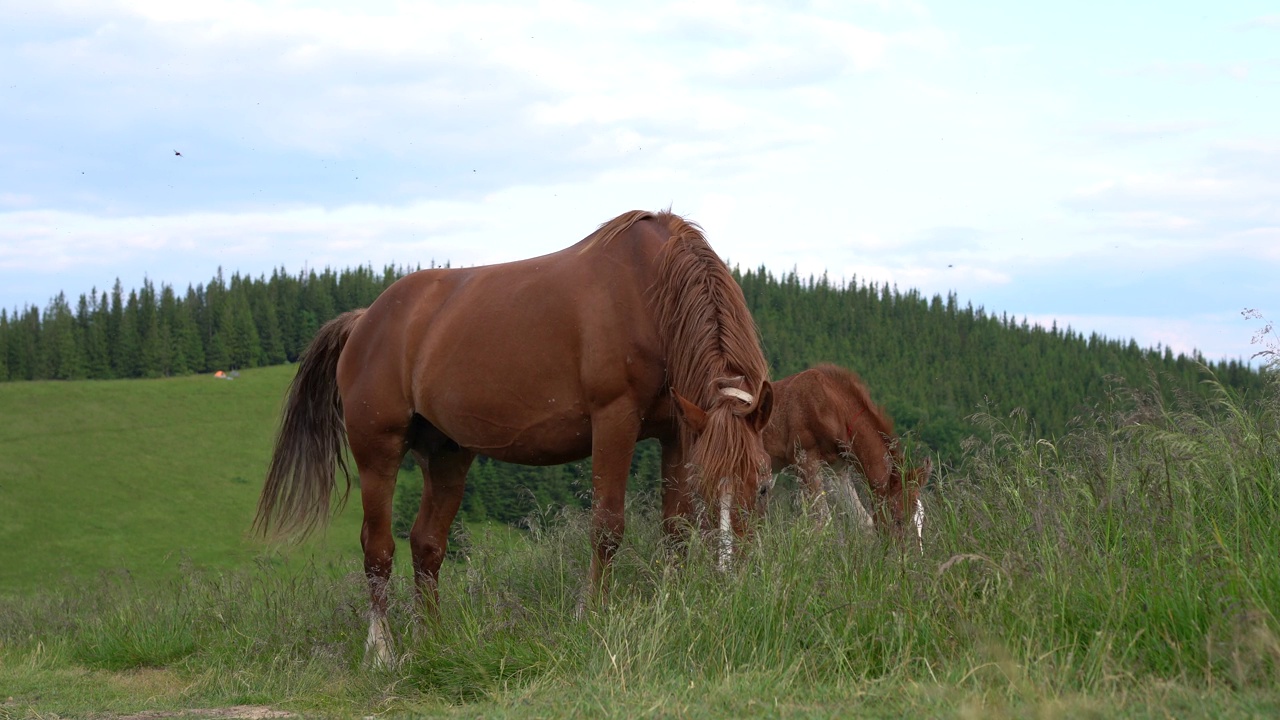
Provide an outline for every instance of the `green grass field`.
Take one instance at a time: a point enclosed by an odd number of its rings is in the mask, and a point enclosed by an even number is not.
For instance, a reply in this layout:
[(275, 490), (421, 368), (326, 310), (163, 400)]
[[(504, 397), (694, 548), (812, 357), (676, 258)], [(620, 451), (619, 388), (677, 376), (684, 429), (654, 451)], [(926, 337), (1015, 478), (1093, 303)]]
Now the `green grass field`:
[[(1016, 414), (987, 414), (994, 441), (971, 448), (965, 465), (945, 471), (928, 494), (925, 553), (861, 535), (844, 519), (816, 530), (787, 498), (779, 497), (728, 573), (715, 571), (714, 550), (697, 542), (677, 557), (664, 551), (652, 499), (638, 497), (628, 508), (628, 534), (618, 557), (610, 605), (574, 619), (588, 557), (585, 513), (552, 513), (524, 537), (479, 533), (469, 557), (445, 565), (440, 622), (419, 619), (404, 571), (392, 586), (392, 619), (399, 662), (394, 669), (364, 668), (365, 600), (352, 517), (340, 517), (312, 562), (253, 562), (262, 549), (244, 540), (287, 371), (268, 369), (222, 385), (206, 378), (126, 383), (2, 386), (4, 460), (25, 474), (4, 474), (4, 573), (10, 596), (0, 601), (0, 717), (95, 716), (260, 705), (313, 716), (462, 717), (1276, 717), (1280, 704), (1280, 387), (1261, 398), (1222, 396), (1213, 405), (1168, 409), (1151, 393), (1120, 394), (1053, 444), (1033, 437)], [(133, 432), (87, 432), (71, 453), (47, 431), (77, 407), (132, 422)], [(34, 527), (66, 535), (57, 551), (15, 548)], [(197, 412), (222, 439), (202, 442), (188, 419)], [(129, 513), (107, 505), (137, 494), (150, 508)], [(62, 491), (34, 510), (39, 486), (54, 479)], [(44, 582), (51, 566), (62, 576), (91, 580), (73, 587)], [(100, 530), (79, 516), (99, 507), (113, 519)], [(193, 506), (168, 526), (148, 523), (179, 505)], [(236, 432), (261, 435), (232, 452), (224, 441)], [(10, 421), (12, 403), (31, 408), (28, 421)], [(178, 549), (190, 558), (179, 573)]]
[[(219, 380), (206, 375), (142, 381), (0, 383), (0, 569), (0, 594), (26, 594), (51, 584), (94, 581), (100, 573), (125, 571), (143, 581), (173, 576), (181, 564), (224, 569), (245, 566), (264, 556), (279, 559), (281, 553), (250, 538), (248, 532), (269, 457), (283, 396), (294, 370), (291, 365), (247, 371), (235, 380)], [(326, 536), (291, 554), (349, 557), (358, 550), (358, 513), (349, 508), (337, 519)]]

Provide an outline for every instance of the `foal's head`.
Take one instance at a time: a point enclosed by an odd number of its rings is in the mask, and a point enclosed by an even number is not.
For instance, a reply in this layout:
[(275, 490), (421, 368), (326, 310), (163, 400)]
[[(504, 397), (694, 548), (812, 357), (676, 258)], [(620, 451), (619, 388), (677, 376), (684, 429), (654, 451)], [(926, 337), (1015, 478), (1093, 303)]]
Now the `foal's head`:
[(919, 490), (927, 483), (932, 472), (932, 461), (927, 458), (920, 464), (908, 469), (902, 468), (902, 462), (899, 457), (892, 465), (890, 486), (889, 515), (889, 527), (894, 537), (902, 541), (913, 535), (918, 541), (922, 540), (923, 510), (919, 500)]

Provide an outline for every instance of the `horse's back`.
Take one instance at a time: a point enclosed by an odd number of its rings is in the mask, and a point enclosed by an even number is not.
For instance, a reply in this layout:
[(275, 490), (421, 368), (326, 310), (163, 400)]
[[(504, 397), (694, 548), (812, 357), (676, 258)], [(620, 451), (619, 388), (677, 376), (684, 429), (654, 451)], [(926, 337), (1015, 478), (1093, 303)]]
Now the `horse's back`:
[(774, 382), (775, 407), (772, 419), (766, 433), (766, 444), (775, 465), (785, 466), (795, 462), (797, 449), (810, 453), (818, 453), (823, 462), (835, 463), (841, 460), (840, 442), (845, 440), (844, 431), (851, 412), (850, 408), (855, 399), (820, 367), (808, 369)]
[[(646, 295), (653, 282), (653, 259), (666, 239), (661, 228), (639, 221), (604, 243), (595, 234), (564, 250), (535, 258), (475, 268), (422, 270), (393, 283), (371, 306), (348, 342), (338, 370), (346, 404), (350, 397), (374, 407), (376, 418), (422, 416), (456, 443), (493, 455), (529, 462), (556, 462), (590, 449), (589, 417), (593, 407), (627, 396), (646, 410), (663, 385), (661, 345)], [(544, 457), (521, 456), (521, 446), (544, 446)]]

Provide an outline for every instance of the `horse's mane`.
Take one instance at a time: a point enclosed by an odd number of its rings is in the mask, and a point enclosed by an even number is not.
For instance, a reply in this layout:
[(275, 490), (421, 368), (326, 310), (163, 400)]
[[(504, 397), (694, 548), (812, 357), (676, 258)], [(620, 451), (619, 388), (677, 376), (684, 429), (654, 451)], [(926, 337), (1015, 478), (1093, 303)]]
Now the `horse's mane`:
[[(730, 467), (750, 459), (742, 421), (733, 418), (747, 414), (757, 408), (769, 370), (759, 344), (757, 331), (741, 290), (724, 263), (708, 244), (699, 226), (667, 211), (650, 215), (629, 213), (605, 225), (599, 238), (603, 242), (617, 234), (613, 224), (629, 225), (647, 216), (668, 228), (671, 236), (657, 258), (657, 278), (650, 294), (665, 348), (668, 386), (677, 393), (708, 412), (708, 424), (696, 446), (694, 463), (700, 469), (704, 498), (717, 497), (720, 490), (707, 484), (718, 484), (721, 478), (742, 478), (758, 472), (758, 468)], [(753, 396), (750, 404), (719, 392), (726, 385), (741, 389)], [(684, 448), (694, 447), (692, 436), (685, 434)]]
[(608, 244), (638, 221), (655, 217), (653, 213), (647, 211), (635, 210), (620, 215), (615, 218), (604, 223), (587, 239), (578, 252), (584, 253), (597, 246), (604, 246)]
[(756, 328), (739, 287), (723, 262), (706, 241), (700, 227), (673, 214), (662, 212), (653, 217), (670, 228), (672, 236), (658, 258), (658, 279), (654, 288), (653, 303), (667, 344), (668, 380), (674, 390), (704, 409), (712, 408), (720, 398), (715, 380), (742, 376), (742, 387), (754, 396), (768, 376), (768, 366), (761, 352)]
[(858, 412), (865, 413), (876, 431), (891, 440), (894, 436), (894, 422), (877, 403), (871, 400), (869, 392), (864, 382), (857, 373), (839, 366), (824, 363), (814, 366), (813, 370), (819, 373), (828, 381), (843, 389), (858, 404), (864, 409)]

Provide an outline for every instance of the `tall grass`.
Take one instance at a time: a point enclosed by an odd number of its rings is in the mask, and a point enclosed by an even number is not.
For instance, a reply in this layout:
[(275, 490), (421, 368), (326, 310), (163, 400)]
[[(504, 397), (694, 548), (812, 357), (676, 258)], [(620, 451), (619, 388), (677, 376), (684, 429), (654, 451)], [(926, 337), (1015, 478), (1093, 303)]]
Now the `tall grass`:
[[(1140, 715), (1155, 688), (1182, 688), (1185, 698), (1249, 699), (1271, 712), (1280, 702), (1280, 393), (1275, 385), (1263, 396), (1243, 399), (1218, 386), (1212, 403), (1164, 405), (1159, 390), (1118, 390), (1056, 443), (1040, 439), (1021, 413), (980, 415), (994, 440), (970, 448), (964, 465), (945, 472), (926, 494), (925, 551), (862, 535), (850, 519), (817, 530), (786, 497), (775, 498), (767, 518), (727, 572), (716, 571), (715, 550), (694, 536), (686, 552), (672, 553), (665, 547), (652, 501), (632, 501), (609, 604), (574, 620), (589, 557), (586, 513), (565, 510), (534, 518), (527, 541), (498, 550), (473, 542), (469, 555), (444, 567), (440, 619), (419, 618), (406, 576), (396, 576), (391, 613), (399, 662), (391, 671), (362, 667), (366, 598), (357, 563), (297, 573), (264, 566), (254, 573), (199, 574), (157, 589), (115, 579), (76, 595), (9, 603), (0, 615), (0, 685), (39, 687), (41, 674), (69, 668), (162, 668), (182, 678), (159, 704), (266, 703), (331, 712), (390, 710), (501, 714), (775, 714), (779, 708), (818, 714), (856, 706), (860, 712), (948, 714), (958, 710), (1062, 703)], [(64, 708), (136, 707), (140, 700), (90, 693)]]

